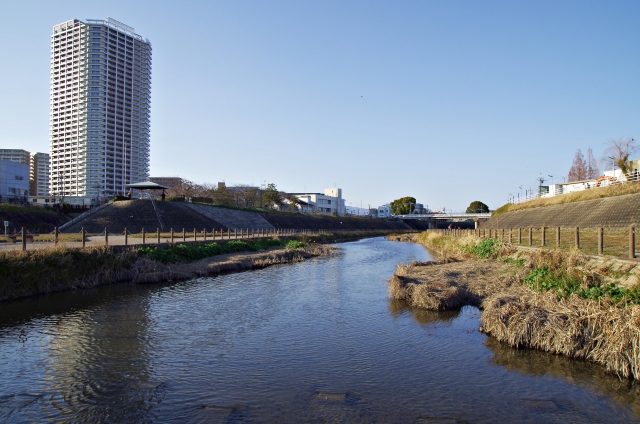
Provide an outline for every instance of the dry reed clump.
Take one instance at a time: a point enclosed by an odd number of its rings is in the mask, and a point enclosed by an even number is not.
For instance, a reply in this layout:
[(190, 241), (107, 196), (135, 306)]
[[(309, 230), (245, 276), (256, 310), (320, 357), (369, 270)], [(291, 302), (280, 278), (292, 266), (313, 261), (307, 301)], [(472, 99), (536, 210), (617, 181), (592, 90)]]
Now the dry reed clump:
[(481, 319), (482, 331), (514, 347), (527, 347), (565, 355), (572, 358), (585, 359), (604, 365), (607, 370), (628, 378), (640, 379), (640, 306), (633, 305), (621, 308), (609, 302), (603, 301), (599, 302), (580, 298), (574, 295), (567, 299), (559, 299), (552, 293), (539, 293), (524, 287), (515, 286), (510, 289), (487, 298), (483, 303), (484, 311)]
[(455, 283), (452, 279), (453, 275), (445, 273), (435, 273), (432, 278), (426, 280), (417, 275), (417, 268), (429, 267), (428, 270), (437, 271), (437, 266), (443, 262), (413, 262), (411, 265), (401, 264), (397, 266), (397, 270), (389, 281), (389, 294), (394, 299), (406, 301), (409, 305), (420, 308), (434, 310), (446, 310), (457, 309), (466, 304), (478, 304), (479, 298), (466, 287)]

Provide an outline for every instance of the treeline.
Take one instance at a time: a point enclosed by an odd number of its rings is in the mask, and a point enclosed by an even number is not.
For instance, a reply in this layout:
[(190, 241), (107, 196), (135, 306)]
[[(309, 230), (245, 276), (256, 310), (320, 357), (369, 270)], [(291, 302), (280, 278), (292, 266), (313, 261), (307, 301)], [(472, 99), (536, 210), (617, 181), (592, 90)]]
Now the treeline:
[(166, 191), (167, 200), (189, 200), (193, 202), (202, 202), (225, 206), (233, 206), (266, 209), (279, 209), (286, 195), (285, 193), (278, 191), (276, 185), (272, 183), (263, 188), (241, 184), (237, 184), (228, 187), (223, 184), (214, 185), (210, 183), (198, 184), (188, 180), (183, 179), (180, 185), (172, 187)]

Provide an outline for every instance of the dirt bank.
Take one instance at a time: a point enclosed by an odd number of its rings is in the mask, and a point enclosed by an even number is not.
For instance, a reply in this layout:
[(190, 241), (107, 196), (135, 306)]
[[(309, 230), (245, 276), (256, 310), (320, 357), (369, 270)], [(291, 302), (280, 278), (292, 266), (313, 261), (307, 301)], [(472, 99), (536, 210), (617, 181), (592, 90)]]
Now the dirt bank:
[(331, 246), (316, 244), (297, 249), (289, 249), (275, 248), (261, 252), (247, 252), (219, 255), (188, 263), (164, 264), (144, 258), (139, 259), (134, 265), (133, 270), (135, 274), (131, 280), (135, 283), (152, 283), (166, 281), (184, 280), (227, 272), (239, 272), (248, 270), (264, 268), (272, 265), (302, 262), (309, 258), (332, 255), (337, 253), (339, 249)]
[(0, 302), (30, 296), (75, 289), (88, 288), (121, 282), (146, 283), (181, 280), (225, 272), (237, 272), (265, 267), (277, 264), (300, 262), (310, 258), (334, 254), (340, 249), (332, 246), (311, 243), (299, 248), (291, 249), (280, 247), (254, 252), (241, 252), (211, 256), (194, 262), (165, 264), (142, 255), (135, 249), (117, 249), (104, 247), (81, 249), (68, 248), (63, 246), (53, 249), (44, 250), (3, 252), (0, 256)]
[(485, 249), (487, 244), (470, 237), (460, 239), (424, 234), (418, 235), (405, 235), (388, 238), (421, 243), (437, 255), (438, 260), (401, 265), (389, 281), (391, 297), (409, 302), (412, 306), (434, 310), (450, 310), (469, 304), (483, 309), (480, 330), (514, 347), (526, 347), (599, 363), (609, 371), (624, 377), (640, 379), (640, 308), (637, 296), (639, 289), (637, 264), (610, 260), (594, 259), (577, 253), (543, 249), (533, 250), (520, 250), (494, 242), (492, 250)]

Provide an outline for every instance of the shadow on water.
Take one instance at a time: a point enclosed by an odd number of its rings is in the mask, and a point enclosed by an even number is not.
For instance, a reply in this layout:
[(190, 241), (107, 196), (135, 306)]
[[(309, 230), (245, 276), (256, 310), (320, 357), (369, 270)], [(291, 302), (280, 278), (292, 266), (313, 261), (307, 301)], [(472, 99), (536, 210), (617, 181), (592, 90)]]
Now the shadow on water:
[(488, 337), (483, 344), (492, 352), (491, 365), (502, 367), (509, 371), (515, 371), (525, 376), (542, 377), (548, 376), (562, 379), (577, 385), (582, 386), (591, 391), (610, 397), (622, 407), (630, 407), (636, 414), (640, 415), (640, 383), (629, 379), (622, 378), (606, 373), (601, 366), (585, 361), (571, 359), (563, 356), (530, 349), (516, 349), (498, 341), (492, 337)]
[(426, 325), (439, 323), (446, 324), (451, 324), (460, 314), (460, 309), (445, 311), (436, 311), (417, 308), (412, 307), (406, 300), (390, 299), (388, 303), (388, 307), (389, 311), (394, 318), (397, 318), (404, 315), (410, 315), (414, 321), (420, 325)]

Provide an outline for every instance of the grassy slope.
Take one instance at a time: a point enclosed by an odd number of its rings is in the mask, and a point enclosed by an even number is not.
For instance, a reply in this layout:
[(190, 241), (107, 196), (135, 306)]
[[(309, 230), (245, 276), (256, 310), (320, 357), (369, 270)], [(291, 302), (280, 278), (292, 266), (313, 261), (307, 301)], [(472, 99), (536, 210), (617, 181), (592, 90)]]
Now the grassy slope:
[(583, 201), (640, 193), (640, 181), (630, 183), (586, 190), (547, 198), (540, 198), (517, 204), (506, 204), (494, 211), (493, 216), (510, 211), (515, 211), (549, 206)]

